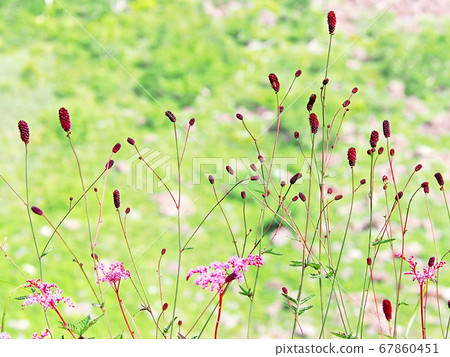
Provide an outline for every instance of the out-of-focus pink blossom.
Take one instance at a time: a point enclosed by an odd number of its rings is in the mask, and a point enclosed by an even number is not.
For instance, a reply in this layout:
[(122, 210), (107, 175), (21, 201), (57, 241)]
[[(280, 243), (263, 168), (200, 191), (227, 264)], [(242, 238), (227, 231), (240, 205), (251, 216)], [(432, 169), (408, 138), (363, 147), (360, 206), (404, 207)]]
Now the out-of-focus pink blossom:
[(38, 333), (33, 333), (32, 338), (33, 339), (44, 339), (46, 337), (51, 334), (51, 330), (47, 328), (44, 330), (38, 335)]
[(235, 256), (230, 257), (226, 263), (218, 262), (214, 262), (207, 266), (199, 266), (195, 269), (191, 269), (186, 278), (187, 281), (193, 274), (200, 274), (195, 281), (195, 284), (200, 286), (204, 289), (208, 288), (212, 291), (216, 290), (220, 292), (224, 284), (228, 283), (235, 279), (242, 284), (244, 277), (243, 273), (247, 272), (248, 266), (262, 267), (263, 263), (262, 257), (258, 255), (250, 255), (246, 258)]
[(11, 339), (10, 335), (9, 334), (5, 332), (1, 332), (0, 335), (0, 339)]
[(56, 309), (56, 305), (60, 302), (66, 303), (69, 307), (75, 307), (70, 297), (66, 298), (62, 296), (63, 292), (61, 289), (59, 289), (55, 283), (44, 283), (40, 282), (40, 279), (33, 279), (31, 280), (27, 280), (28, 284), (24, 285), (24, 288), (33, 288), (36, 290), (25, 299), (22, 305), (22, 309), (23, 308), (28, 305), (33, 305), (37, 303), (44, 307), (44, 310), (51, 309)]
[(95, 269), (101, 272), (104, 276), (98, 279), (97, 283), (103, 282), (107, 282), (111, 284), (117, 290), (121, 279), (125, 280), (131, 276), (130, 272), (124, 269), (124, 265), (123, 262), (115, 262), (110, 265), (107, 270), (104, 265), (105, 264), (99, 263), (101, 264), (96, 265)]

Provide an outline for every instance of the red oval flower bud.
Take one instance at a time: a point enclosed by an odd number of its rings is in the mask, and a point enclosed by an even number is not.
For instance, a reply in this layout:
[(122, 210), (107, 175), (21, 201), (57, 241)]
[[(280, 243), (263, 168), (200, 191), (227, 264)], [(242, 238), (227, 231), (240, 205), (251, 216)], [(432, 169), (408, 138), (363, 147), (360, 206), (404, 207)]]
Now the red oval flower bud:
[(181, 326), (182, 324), (182, 320), (179, 320), (178, 322), (178, 326)]
[(210, 174), (208, 178), (210, 183), (213, 184), (214, 184), (215, 181), (213, 176), (211, 175)]
[(189, 121), (189, 125), (192, 126), (195, 124), (195, 118), (191, 118)]
[(383, 123), (383, 133), (385, 137), (385, 138), (389, 138), (391, 134), (390, 129), (390, 124), (388, 120), (384, 120)]
[(313, 108), (313, 106), (316, 100), (316, 94), (311, 94), (311, 95), (308, 102), (306, 107), (309, 112), (311, 112)]
[(444, 181), (443, 177), (441, 173), (437, 172), (438, 173), (434, 173), (436, 174), (434, 175), (437, 181), (437, 182), (441, 187), (444, 186)]
[(161, 251), (161, 255), (165, 255), (166, 253), (166, 248), (163, 248)]
[(294, 133), (294, 138), (297, 139), (299, 138), (299, 133), (300, 132), (296, 131)]
[(309, 117), (310, 126), (311, 128), (311, 132), (312, 134), (316, 134), (318, 131), (319, 126), (319, 122), (316, 114), (315, 113), (311, 113)]
[(388, 299), (384, 299), (382, 303), (382, 309), (386, 319), (389, 321), (392, 319), (392, 308), (391, 303)]
[(31, 209), (34, 213), (40, 216), (44, 215), (43, 214), (43, 211), (37, 207), (36, 206), (32, 206)]
[(301, 173), (297, 173), (293, 175), (290, 180), (290, 184), (292, 185), (296, 183), (296, 181), (302, 177), (302, 174)]
[(241, 198), (244, 199), (246, 198), (246, 193), (247, 192), (243, 191), (241, 193)]
[(265, 158), (261, 155), (258, 155), (258, 160), (261, 162), (265, 162)]
[(21, 140), (26, 144), (24, 145), (28, 145), (29, 141), (30, 134), (29, 133), (29, 128), (27, 122), (23, 120), (21, 120), (20, 122), (19, 120), (18, 126), (20, 134)]
[(329, 78), (325, 78), (322, 83), (324, 84), (322, 85), (327, 85), (329, 82)]
[(106, 165), (105, 167), (108, 171), (114, 164), (114, 160), (110, 160)]
[(176, 122), (176, 118), (174, 114), (170, 111), (166, 111), (165, 114), (165, 116), (169, 118), (170, 121), (174, 123)]
[(369, 267), (370, 266), (372, 265), (372, 260), (369, 256), (367, 259), (367, 263)]
[(298, 196), (294, 196), (292, 199), (293, 203), (294, 202), (298, 200)]
[(304, 202), (306, 201), (306, 197), (304, 193), (300, 192), (299, 194), (299, 198)]
[(270, 73), (269, 76), (269, 80), (271, 85), (275, 92), (276, 93), (278, 93), (280, 88), (280, 84), (277, 77), (274, 73)]
[(358, 88), (356, 87), (355, 86), (352, 90), (353, 95), (354, 94), (358, 92)]
[(65, 132), (69, 132), (71, 128), (70, 116), (66, 108), (63, 107), (59, 109), (59, 117), (61, 126)]
[(112, 150), (113, 153), (117, 153), (120, 149), (121, 148), (121, 144), (120, 143), (116, 143), (118, 144), (115, 144)]
[(375, 148), (377, 145), (379, 138), (379, 133), (376, 131), (372, 131), (370, 138), (370, 146), (373, 148)]
[(415, 172), (417, 172), (421, 170), (422, 166), (423, 165), (419, 164), (415, 166)]
[(255, 181), (259, 180), (259, 176), (258, 175), (255, 175), (251, 176), (250, 180), (251, 178), (251, 181)]
[(120, 194), (118, 190), (115, 190), (113, 193), (113, 199), (115, 208), (118, 209), (120, 208)]
[(380, 155), (384, 152), (384, 148), (382, 147), (381, 146), (378, 150), (378, 154)]
[(334, 12), (335, 11), (329, 11), (327, 16), (327, 20), (329, 32), (330, 35), (333, 35), (335, 30), (336, 24), (336, 16)]
[(365, 179), (361, 179), (360, 182), (361, 186), (362, 185), (366, 184), (366, 180)]
[(228, 165), (226, 167), (227, 172), (231, 175), (235, 174), (234, 173), (234, 170)]
[(302, 73), (302, 72), (300, 69), (295, 72), (295, 77), (299, 77)]
[(162, 307), (163, 312), (164, 311), (167, 310), (168, 306), (168, 303), (164, 303)]
[(236, 117), (238, 120), (243, 120), (243, 115), (239, 113), (238, 114), (237, 112)]
[(435, 257), (430, 257), (428, 263), (428, 267), (431, 267), (429, 268), (433, 267), (434, 263), (435, 265)]
[(345, 100), (342, 105), (344, 107), (348, 107), (350, 103), (350, 100)]
[(331, 187), (327, 189), (327, 193), (330, 194), (332, 194), (333, 190)]
[(395, 155), (395, 149), (392, 148), (390, 151), (390, 155), (393, 156)]
[(337, 201), (343, 198), (343, 195), (339, 194), (341, 195), (334, 196), (336, 197), (334, 199)]
[(128, 207), (127, 209), (126, 207), (125, 214), (129, 214), (131, 211), (132, 210)]
[(286, 287), (282, 287), (282, 289), (281, 289), (284, 294), (287, 295), (288, 295), (288, 289)]
[(98, 193), (96, 192), (98, 192), (98, 188), (95, 187), (94, 190), (94, 192)]
[(250, 168), (254, 171), (255, 171), (256, 173), (257, 169), (256, 165), (252, 163), (251, 165), (250, 163)]
[(348, 149), (348, 154), (347, 152), (349, 165), (351, 167), (354, 167), (356, 163), (356, 149), (352, 147)]
[(398, 201), (403, 197), (403, 192), (401, 191), (399, 192), (398, 193), (395, 197), (395, 200)]
[(279, 113), (281, 114), (284, 110), (284, 106), (280, 105), (278, 109), (279, 109)]
[(282, 188), (285, 187), (286, 183), (284, 180), (280, 182), (280, 185)]
[(130, 145), (135, 145), (135, 140), (133, 138), (129, 137), (128, 136), (127, 141)]

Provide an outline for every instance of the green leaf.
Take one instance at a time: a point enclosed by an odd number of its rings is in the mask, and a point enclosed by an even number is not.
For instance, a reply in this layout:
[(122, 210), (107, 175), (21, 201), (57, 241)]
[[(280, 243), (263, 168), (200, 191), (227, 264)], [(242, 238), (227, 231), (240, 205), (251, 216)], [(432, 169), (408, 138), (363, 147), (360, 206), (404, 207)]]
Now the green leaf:
[[(319, 271), (320, 268), (320, 264), (316, 263), (308, 262), (307, 261), (305, 265), (306, 267), (310, 266), (314, 269), (318, 271)], [(291, 260), (290, 266), (297, 267), (303, 267), (304, 264), (303, 261), (293, 260), (292, 262)]]
[(273, 249), (269, 249), (267, 250), (263, 253), (268, 254), (279, 256), (281, 256), (284, 254), (274, 252)]
[(252, 295), (251, 288), (247, 289), (249, 290), (244, 289), (240, 284), (239, 287), (242, 290), (238, 293), (245, 296), (246, 296), (250, 298)]
[(123, 339), (123, 333), (118, 334), (115, 338), (114, 336), (114, 339)]
[(300, 305), (301, 305), (313, 298), (315, 295), (313, 294), (311, 295), (310, 295), (304, 298), (300, 301)]
[(372, 243), (372, 246), (375, 246), (391, 242), (397, 239), (393, 238), (389, 238), (391, 239), (386, 239), (375, 241), (377, 242)]
[(343, 332), (330, 332), (335, 336), (336, 336), (340, 338), (347, 339), (356, 339), (356, 337), (351, 334), (348, 334), (348, 335)]
[[(282, 293), (282, 296), (289, 300), (296, 305), (297, 305), (297, 300), (291, 297), (286, 295), (287, 294)], [(288, 305), (287, 303), (286, 301), (286, 305)]]
[(25, 295), (27, 296), (23, 296), (15, 297), (15, 300), (24, 300), (30, 295)]
[(176, 316), (175, 319), (170, 322), (168, 326), (163, 328), (162, 330), (164, 334), (168, 334), (167, 333), (173, 324), (174, 322), (177, 318)]
[(306, 311), (312, 308), (314, 306), (310, 305), (309, 306), (303, 307), (298, 310), (298, 314), (297, 312), (297, 308), (292, 306), (291, 309), (292, 307), (293, 312), (297, 314), (297, 316), (299, 316), (305, 312)]

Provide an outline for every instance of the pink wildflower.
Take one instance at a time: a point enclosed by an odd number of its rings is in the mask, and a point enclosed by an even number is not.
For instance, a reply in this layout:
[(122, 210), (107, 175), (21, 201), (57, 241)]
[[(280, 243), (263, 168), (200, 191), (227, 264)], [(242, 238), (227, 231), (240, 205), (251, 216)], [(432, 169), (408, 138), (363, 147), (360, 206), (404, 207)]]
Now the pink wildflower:
[(38, 337), (38, 333), (33, 333), (32, 338), (33, 339), (43, 339), (49, 335), (51, 334), (51, 330), (47, 328), (41, 332), (39, 336)]
[(447, 262), (443, 261), (438, 262), (437, 260), (432, 261), (430, 260), (426, 267), (423, 268), (422, 271), (418, 270), (417, 267), (418, 263), (414, 259), (414, 254), (408, 259), (401, 254), (397, 253), (394, 255), (398, 257), (409, 263), (410, 271), (403, 273), (406, 275), (412, 275), (412, 280), (415, 280), (422, 286), (429, 281), (436, 283), (437, 276), (436, 275), (438, 269), (442, 268)]
[(1, 332), (0, 335), (0, 339), (11, 339), (10, 335), (5, 332)]
[(99, 270), (103, 273), (104, 277), (98, 279), (97, 283), (103, 282), (107, 282), (113, 286), (117, 291), (118, 287), (118, 283), (120, 283), (121, 279), (125, 280), (131, 276), (130, 272), (125, 270), (123, 262), (115, 262), (110, 265), (107, 271), (106, 270), (104, 264), (100, 263), (94, 268), (97, 270)]
[(186, 278), (187, 281), (193, 274), (199, 274), (194, 284), (201, 286), (204, 289), (208, 288), (212, 291), (221, 291), (224, 284), (228, 283), (236, 279), (241, 284), (244, 279), (243, 273), (247, 272), (248, 266), (262, 267), (263, 263), (262, 257), (258, 255), (250, 255), (246, 258), (241, 258), (237, 256), (230, 257), (226, 263), (218, 262), (214, 262), (207, 266), (199, 266), (195, 269), (191, 269)]
[[(34, 280), (27, 280), (28, 284), (24, 285), (24, 288), (33, 288), (36, 290), (23, 301), (22, 308), (28, 305), (33, 305), (37, 303), (44, 307), (44, 311), (49, 308), (55, 310), (57, 303), (62, 302), (66, 304), (70, 307), (75, 307), (70, 297), (65, 298), (62, 296), (63, 292), (62, 290), (58, 288), (56, 284), (52, 283), (44, 283), (40, 282), (40, 279)], [(54, 289), (52, 292), (52, 287)]]

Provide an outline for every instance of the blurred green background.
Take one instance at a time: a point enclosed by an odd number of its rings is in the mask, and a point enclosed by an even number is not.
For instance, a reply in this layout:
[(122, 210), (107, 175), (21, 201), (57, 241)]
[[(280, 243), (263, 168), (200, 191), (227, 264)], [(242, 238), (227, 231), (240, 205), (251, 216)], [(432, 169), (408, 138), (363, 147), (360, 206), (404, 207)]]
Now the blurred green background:
[[(288, 176), (306, 167), (291, 134), (298, 129), (307, 154), (310, 143), (306, 106), (310, 93), (318, 93), (322, 81), (328, 43), (326, 12), (335, 10), (338, 24), (333, 41), (327, 98), (327, 114), (330, 119), (356, 85), (359, 89), (344, 123), (326, 185), (346, 197), (331, 208), (333, 251), (338, 253), (350, 201), (350, 174), (345, 155), (349, 145), (358, 148), (356, 179), (368, 178), (368, 140), (371, 130), (380, 130), (383, 119), (390, 119), (398, 182), (403, 185), (418, 162), (425, 166), (413, 179), (406, 198), (425, 180), (430, 181), (429, 201), (439, 256), (448, 251), (448, 219), (441, 193), (432, 175), (439, 170), (448, 180), (450, 124), (448, 73), (450, 69), (449, 4), (439, 8), (427, 1), (376, 1), (234, 1), (214, 0), (162, 1), (152, 0), (42, 1), (1, 0), (0, 5), (0, 137), (1, 143), (0, 172), (21, 196), (25, 198), (24, 147), (18, 136), (17, 121), (26, 120), (30, 126), (29, 165), (30, 202), (42, 208), (55, 224), (67, 213), (70, 196), (80, 198), (81, 190), (76, 163), (58, 119), (58, 109), (66, 106), (71, 116), (73, 141), (80, 159), (87, 186), (100, 174), (116, 141), (124, 144), (108, 179), (97, 253), (104, 262), (121, 260), (133, 272), (111, 196), (114, 189), (121, 191), (122, 208), (131, 207), (127, 225), (129, 238), (155, 311), (159, 311), (159, 294), (156, 270), (161, 248), (168, 248), (161, 265), (164, 301), (172, 305), (177, 261), (176, 215), (163, 187), (139, 187), (133, 170), (134, 150), (125, 141), (131, 135), (140, 148), (149, 148), (172, 158), (158, 170), (171, 176), (168, 185), (176, 192), (176, 177), (173, 129), (162, 108), (170, 110), (178, 117), (180, 139), (182, 143), (189, 118), (196, 117), (183, 164), (182, 198), (185, 212), (181, 221), (182, 240), (187, 239), (216, 201), (206, 175), (215, 173), (217, 189), (222, 196), (231, 185), (223, 167), (229, 163), (245, 176), (248, 172), (243, 163), (257, 160), (252, 141), (233, 114), (241, 111), (266, 157), (270, 157), (274, 136), (276, 99), (266, 77), (272, 71), (279, 76), (283, 96), (298, 68), (303, 71), (285, 102), (277, 156), (298, 159), (298, 165), (290, 165)], [(289, 266), (289, 261), (301, 259), (301, 249), (286, 229), (275, 240), (273, 248), (281, 256), (267, 255), (259, 275), (250, 338), (289, 338), (293, 320), (279, 292), (283, 285), (293, 292), (297, 289), (300, 270)], [(178, 313), (186, 333), (213, 295), (183, 278), (191, 268), (216, 260), (224, 261), (236, 251), (220, 210), (213, 213), (189, 245), (193, 248), (183, 255)], [(340, 274), (350, 320), (355, 329), (362, 285), (361, 274), (366, 258), (368, 213), (367, 185), (356, 194), (356, 205)], [(38, 266), (25, 207), (2, 181), (0, 185), (0, 238), (9, 237), (4, 249), (29, 277), (38, 277)], [(59, 239), (52, 240), (52, 252), (44, 258), (44, 280), (55, 282), (75, 301), (76, 309), (62, 309), (69, 322), (91, 313), (98, 317), (90, 291)], [(414, 254), (424, 263), (435, 252), (424, 196), (421, 191), (413, 201), (407, 235), (407, 254)], [(14, 338), (30, 338), (32, 333), (47, 327), (41, 311), (36, 305), (22, 312), (19, 301), (12, 300), (7, 308), (4, 329)], [(249, 300), (235, 288), (226, 294), (220, 337), (246, 337)], [(84, 207), (80, 204), (64, 223), (60, 231), (93, 276)], [(395, 301), (394, 279), (387, 244), (381, 250), (375, 277), (379, 302), (385, 297)], [(306, 337), (317, 337), (321, 320), (317, 279), (309, 279), (307, 271), (304, 296), (316, 294), (310, 302), (314, 307), (300, 317)], [(0, 305), (3, 309), (13, 288), (25, 282), (9, 260), (0, 258)], [(240, 245), (243, 240), (242, 202), (238, 188), (222, 204)], [(417, 300), (417, 285), (405, 277), (399, 336), (403, 336)], [(381, 229), (385, 209), (381, 177), (389, 172), (384, 157), (376, 171), (375, 228)], [(113, 336), (126, 329), (111, 289), (106, 296)], [(436, 291), (433, 285), (429, 297), (428, 336), (442, 338), (436, 308)], [(450, 296), (450, 278), (447, 267), (441, 271), (439, 296), (444, 325), (449, 317), (446, 303)], [(122, 297), (130, 313), (138, 313), (140, 302), (129, 280), (122, 284)], [(154, 325), (144, 313), (136, 314), (136, 322), (143, 338), (154, 337)], [(33, 216), (39, 247), (43, 247), (52, 230), (41, 218)], [(259, 221), (259, 204), (247, 198), (247, 225), (255, 230)], [(92, 228), (96, 227), (99, 205), (94, 191), (88, 194)], [(327, 332), (342, 330), (333, 305), (328, 319)], [(85, 336), (108, 337), (104, 319)], [(367, 317), (365, 337), (377, 337), (376, 321)], [(293, 214), (302, 227), (305, 217), (304, 206), (293, 206)], [(420, 338), (420, 318), (418, 314), (409, 337)], [(214, 323), (210, 323), (202, 337), (213, 337)], [(307, 191), (307, 179), (297, 183), (299, 191)], [(394, 237), (400, 238), (398, 222), (393, 223)], [(371, 297), (367, 311), (374, 316), (375, 308)], [(203, 159), (208, 163), (199, 170), (192, 167)], [(55, 317), (50, 313), (53, 330), (57, 330)], [(248, 278), (252, 282), (254, 271), (251, 267)]]

